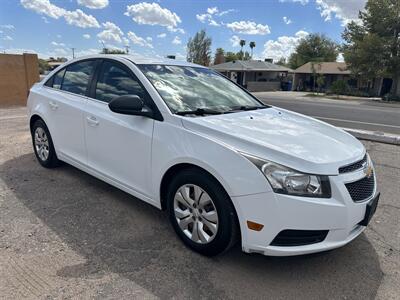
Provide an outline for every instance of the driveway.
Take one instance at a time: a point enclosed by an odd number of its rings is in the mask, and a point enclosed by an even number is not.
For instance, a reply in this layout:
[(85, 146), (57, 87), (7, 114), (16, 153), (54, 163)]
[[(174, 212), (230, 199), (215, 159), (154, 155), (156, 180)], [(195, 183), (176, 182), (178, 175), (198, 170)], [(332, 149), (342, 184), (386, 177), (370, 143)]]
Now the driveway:
[(400, 103), (386, 103), (370, 100), (336, 100), (324, 98), (312, 97), (304, 97), (308, 93), (296, 92), (259, 92), (253, 94), (265, 103), (311, 116), (332, 124), (336, 126), (354, 129), (359, 129), (371, 131), (376, 131), (393, 134), (400, 135)]
[(213, 258), (203, 257), (185, 248), (177, 238), (170, 225), (166, 214), (139, 200), (68, 165), (52, 170), (43, 169), (36, 161), (32, 151), (24, 108), (0, 109), (0, 299), (36, 298), (57, 299), (69, 298), (148, 299), (158, 298), (195, 299), (372, 299), (399, 299), (400, 291), (400, 185), (400, 158), (398, 146), (369, 142), (365, 143), (375, 163), (382, 196), (377, 212), (369, 227), (360, 237), (345, 247), (329, 252), (299, 257), (277, 258), (243, 254), (238, 246), (226, 254)]

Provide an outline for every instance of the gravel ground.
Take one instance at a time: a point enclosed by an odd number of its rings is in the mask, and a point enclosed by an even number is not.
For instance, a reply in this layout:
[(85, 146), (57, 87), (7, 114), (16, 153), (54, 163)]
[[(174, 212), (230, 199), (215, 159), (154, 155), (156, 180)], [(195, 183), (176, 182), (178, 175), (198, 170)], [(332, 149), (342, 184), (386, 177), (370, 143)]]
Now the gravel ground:
[(93, 298), (122, 299), (126, 298), (149, 299), (157, 298), (196, 299), (205, 298), (248, 299), (400, 299), (400, 146), (364, 142), (374, 161), (382, 195), (380, 205), (375, 216), (367, 230), (357, 239), (345, 247), (329, 252), (299, 257), (277, 258), (243, 254), (238, 246), (222, 256), (211, 258), (203, 257), (186, 249), (175, 235), (165, 214), (133, 197), (68, 165), (52, 170), (43, 169), (34, 159), (24, 108), (0, 109), (0, 299), (30, 298), (35, 299)]

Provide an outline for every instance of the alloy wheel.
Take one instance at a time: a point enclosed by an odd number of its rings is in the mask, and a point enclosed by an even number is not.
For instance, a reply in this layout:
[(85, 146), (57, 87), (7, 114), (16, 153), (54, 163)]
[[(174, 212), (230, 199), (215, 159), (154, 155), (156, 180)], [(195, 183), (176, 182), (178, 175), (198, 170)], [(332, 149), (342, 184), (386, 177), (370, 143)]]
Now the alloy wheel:
[(39, 157), (42, 161), (46, 161), (48, 159), (49, 155), (49, 141), (46, 133), (44, 129), (40, 127), (37, 127), (34, 134), (34, 140), (36, 152)]

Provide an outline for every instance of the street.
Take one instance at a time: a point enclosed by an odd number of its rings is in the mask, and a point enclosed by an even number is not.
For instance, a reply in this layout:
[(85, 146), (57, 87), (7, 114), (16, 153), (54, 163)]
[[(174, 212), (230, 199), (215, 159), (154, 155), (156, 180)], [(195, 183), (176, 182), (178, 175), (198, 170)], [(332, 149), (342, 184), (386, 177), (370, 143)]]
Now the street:
[(265, 103), (311, 116), (336, 126), (355, 129), (359, 129), (389, 133), (400, 135), (400, 103), (382, 103), (370, 100), (359, 101), (347, 100), (338, 100), (311, 98), (302, 97), (306, 93), (288, 92), (259, 92), (253, 94)]
[(177, 238), (170, 225), (166, 214), (143, 202), (69, 165), (52, 170), (41, 168), (33, 154), (26, 116), (26, 108), (0, 109), (0, 275), (0, 299), (68, 299), (72, 298), (87, 299), (170, 299), (376, 299), (398, 299), (400, 282), (400, 217), (399, 194), (400, 163), (399, 146), (369, 142), (364, 142), (375, 163), (381, 198), (376, 214), (363, 234), (347, 246), (331, 251), (312, 255), (284, 258), (267, 257), (255, 254), (247, 255), (237, 246), (227, 253), (214, 258), (203, 257), (187, 249)]

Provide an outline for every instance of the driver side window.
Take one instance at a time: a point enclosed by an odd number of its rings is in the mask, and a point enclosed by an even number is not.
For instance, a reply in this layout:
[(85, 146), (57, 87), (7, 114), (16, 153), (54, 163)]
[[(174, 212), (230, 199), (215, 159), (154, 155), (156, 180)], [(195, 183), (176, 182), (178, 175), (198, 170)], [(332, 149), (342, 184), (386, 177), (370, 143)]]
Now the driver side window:
[(109, 103), (113, 99), (119, 96), (128, 95), (136, 95), (144, 99), (145, 95), (145, 91), (144, 90), (139, 83), (137, 79), (132, 76), (127, 70), (118, 64), (110, 61), (104, 61), (101, 68), (101, 71), (98, 78), (95, 91), (95, 99)]

